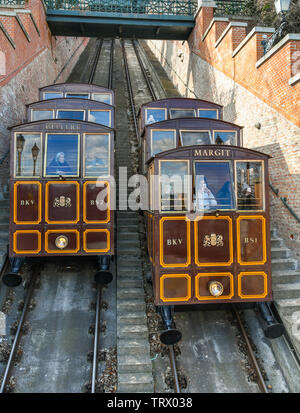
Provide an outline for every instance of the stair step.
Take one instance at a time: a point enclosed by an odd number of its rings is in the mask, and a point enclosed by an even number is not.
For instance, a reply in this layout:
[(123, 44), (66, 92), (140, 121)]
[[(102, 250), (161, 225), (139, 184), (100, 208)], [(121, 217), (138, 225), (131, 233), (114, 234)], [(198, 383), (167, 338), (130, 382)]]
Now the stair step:
[(153, 379), (152, 374), (147, 372), (148, 373), (120, 373), (118, 376), (118, 393), (135, 393), (139, 392), (144, 393), (151, 393), (154, 391), (153, 384)]
[(119, 353), (118, 356), (118, 373), (152, 373), (152, 365), (151, 363), (148, 355), (137, 354), (133, 355), (129, 354), (119, 357)]
[(276, 248), (277, 248), (281, 247), (283, 242), (282, 239), (278, 238), (271, 238), (271, 249)]
[(140, 337), (147, 338), (149, 333), (148, 332), (148, 327), (144, 325), (130, 325), (126, 324), (122, 325), (118, 324), (117, 329), (117, 333), (118, 337), (122, 338), (131, 337)]
[(300, 298), (296, 298), (298, 299), (282, 299), (276, 300), (276, 304), (278, 305), (279, 309), (279, 310), (283, 312), (285, 316), (288, 315), (292, 315), (294, 312), (299, 311), (300, 311)]
[(271, 255), (272, 259), (285, 259), (289, 257), (290, 255), (290, 251), (286, 248), (272, 248), (271, 251)]
[(289, 271), (272, 271), (273, 283), (273, 284), (278, 283), (283, 284), (285, 283), (300, 282), (300, 272), (298, 271), (291, 270)]
[(141, 311), (145, 311), (145, 304), (144, 300), (138, 299), (132, 299), (130, 300), (118, 300), (117, 307), (118, 314), (119, 313), (125, 311), (123, 310), (133, 311), (137, 311), (137, 312)]
[(117, 297), (121, 299), (124, 298), (129, 298), (127, 297), (135, 298), (144, 297), (144, 289), (142, 288), (135, 288), (131, 287), (133, 288), (122, 288), (121, 290), (117, 291)]
[(286, 299), (299, 298), (300, 296), (300, 283), (292, 283), (288, 284), (277, 284), (273, 285), (274, 298), (277, 300), (278, 299)]
[(118, 322), (122, 325), (126, 324), (131, 325), (146, 325), (147, 323), (147, 318), (145, 312), (141, 311), (135, 312), (132, 311), (124, 312), (125, 311), (118, 313)]
[(297, 267), (297, 261), (291, 258), (287, 258), (289, 259), (273, 259), (271, 260), (272, 266), (272, 271), (292, 270), (295, 270)]
[(138, 279), (139, 278), (134, 279), (127, 277), (129, 278), (121, 278), (117, 280), (117, 284), (118, 288), (143, 288), (143, 282), (142, 278)]

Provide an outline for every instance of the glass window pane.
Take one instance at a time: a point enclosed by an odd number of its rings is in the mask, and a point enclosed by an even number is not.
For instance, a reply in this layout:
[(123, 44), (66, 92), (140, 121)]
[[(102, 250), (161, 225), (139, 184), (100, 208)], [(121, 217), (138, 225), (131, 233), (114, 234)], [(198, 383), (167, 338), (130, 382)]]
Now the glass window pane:
[(66, 93), (66, 97), (71, 98), (76, 98), (87, 99), (89, 98), (89, 94), (87, 92), (86, 94), (84, 93), (80, 94), (82, 93)]
[(236, 132), (234, 131), (214, 131), (214, 138), (215, 144), (218, 144), (223, 145), (221, 144), (230, 145), (236, 145)]
[(196, 210), (234, 209), (234, 203), (233, 178), (229, 162), (205, 162), (197, 161), (195, 164), (195, 178), (194, 201)]
[(210, 133), (209, 131), (180, 131), (181, 142), (182, 146), (201, 145), (212, 144), (211, 140)]
[(158, 153), (171, 149), (176, 147), (176, 138), (175, 131), (165, 130), (156, 131), (158, 130), (152, 130), (151, 137), (151, 155), (153, 156)]
[(93, 100), (99, 101), (108, 104), (112, 105), (112, 95), (109, 93), (94, 93), (92, 97), (93, 97)]
[(170, 109), (170, 117), (171, 119), (180, 118), (192, 117), (196, 117), (196, 113), (194, 109)]
[(157, 122), (161, 121), (166, 120), (166, 113), (165, 109), (161, 109), (150, 108), (146, 109), (145, 123), (146, 125)]
[(110, 117), (111, 119), (110, 113), (112, 112), (108, 111), (89, 111), (89, 121), (93, 122), (106, 126), (110, 127), (111, 125), (111, 124)]
[(16, 134), (15, 147), (16, 147), (15, 154), (15, 176), (30, 177), (37, 176), (38, 178), (41, 174), (41, 134), (23, 134)]
[(263, 193), (262, 162), (261, 161), (257, 162), (236, 162), (237, 195), (238, 209), (249, 210), (262, 210), (264, 205), (263, 198)]
[(160, 178), (161, 200), (161, 211), (184, 211), (188, 210), (189, 191), (188, 190), (188, 161), (160, 161)]
[(212, 110), (208, 109), (198, 109), (198, 116), (200, 117), (216, 119), (218, 118), (217, 110), (213, 109)]
[(32, 121), (35, 121), (49, 119), (53, 119), (53, 111), (51, 110), (33, 110), (35, 109), (31, 110), (31, 117)]
[(109, 134), (89, 134), (85, 136), (85, 176), (94, 177), (105, 176), (109, 176)]
[(63, 98), (63, 93), (61, 92), (44, 92), (44, 100), (59, 98)]
[(84, 120), (84, 111), (65, 110), (58, 110), (57, 115), (57, 119), (65, 119), (80, 120)]
[(79, 141), (79, 136), (76, 134), (49, 134), (47, 137), (45, 154), (46, 176), (57, 176), (61, 175), (78, 176), (79, 172), (79, 155), (78, 151)]

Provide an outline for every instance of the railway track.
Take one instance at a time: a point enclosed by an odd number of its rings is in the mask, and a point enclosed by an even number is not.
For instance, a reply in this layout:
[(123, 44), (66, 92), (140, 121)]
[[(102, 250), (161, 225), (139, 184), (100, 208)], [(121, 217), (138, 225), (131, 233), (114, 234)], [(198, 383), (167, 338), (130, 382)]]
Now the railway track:
[[(141, 252), (141, 234), (142, 220), (138, 213), (133, 211), (117, 211), (117, 229), (116, 238), (117, 248), (116, 271), (118, 276), (117, 309), (117, 322), (118, 338), (114, 337), (108, 343), (118, 340), (118, 392), (136, 392), (141, 391), (150, 392), (157, 391), (153, 382), (153, 369), (149, 354), (150, 350), (148, 340), (149, 333), (147, 325), (142, 271), (143, 259)], [(117, 118), (116, 167), (127, 167), (128, 177), (136, 171), (136, 152), (132, 151), (138, 147), (138, 126), (136, 116), (137, 109), (141, 103), (156, 99), (158, 95), (156, 86), (151, 79), (145, 61), (145, 56), (140, 55), (140, 46), (134, 41), (114, 41), (98, 39), (90, 49), (90, 55), (84, 70), (81, 74), (80, 81), (107, 84), (110, 89), (113, 83), (113, 67), (115, 67), (116, 77), (114, 86), (117, 91)], [(107, 335), (101, 333), (101, 309), (106, 297), (111, 300), (112, 294), (107, 293), (102, 284), (96, 283), (96, 301), (94, 318), (95, 332), (93, 340), (86, 340), (93, 349), (93, 355), (92, 366), (85, 366), (85, 373), (91, 376), (91, 393), (97, 392), (97, 384), (103, 370), (103, 365), (99, 370), (99, 348), (103, 349), (108, 341)], [(170, 359), (169, 364), (173, 378), (173, 392), (178, 393), (186, 391), (182, 388), (177, 366), (186, 370), (184, 360), (184, 351), (177, 361), (175, 348), (170, 345), (168, 353)], [(255, 369), (259, 368), (255, 375), (262, 381), (259, 385), (262, 392), (269, 392), (252, 349), (243, 324), (240, 325), (241, 332), (246, 334), (244, 341), (249, 348), (249, 352)], [(122, 72), (123, 64), (127, 80), (128, 100), (124, 94), (124, 78)], [(70, 285), (62, 285), (58, 275), (53, 281), (61, 288), (70, 288)], [(242, 320), (236, 309), (233, 316), (237, 317), (237, 323)], [(130, 117), (128, 122), (125, 108), (129, 109)], [(55, 312), (61, 311), (59, 306), (51, 309)], [(110, 69), (103, 65), (103, 61), (109, 64)], [(85, 299), (89, 298), (92, 294), (86, 294)], [(50, 284), (49, 274), (46, 281)], [(179, 345), (184, 348), (186, 342)], [(86, 68), (92, 69), (90, 74)], [(129, 128), (133, 133), (127, 133)], [(53, 268), (47, 271), (57, 271)], [(85, 279), (84, 283), (91, 282)], [(131, 382), (130, 377), (135, 377)]]
[(30, 277), (27, 289), (24, 292), (24, 304), (19, 319), (17, 323), (16, 331), (10, 351), (8, 359), (2, 379), (0, 389), (0, 393), (3, 393), (7, 391), (11, 391), (9, 388), (9, 380), (17, 350), (22, 336), (24, 324), (28, 313), (31, 300), (33, 296), (33, 292), (35, 287), (36, 278), (40, 272), (40, 265), (36, 264), (38, 265), (34, 265), (31, 271)]

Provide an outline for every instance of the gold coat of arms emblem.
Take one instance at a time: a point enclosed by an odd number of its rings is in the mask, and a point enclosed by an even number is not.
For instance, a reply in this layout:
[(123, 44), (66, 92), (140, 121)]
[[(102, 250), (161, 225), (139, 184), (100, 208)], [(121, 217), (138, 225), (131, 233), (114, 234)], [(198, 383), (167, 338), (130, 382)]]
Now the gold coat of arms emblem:
[(224, 245), (223, 240), (223, 236), (212, 233), (212, 234), (204, 236), (203, 245), (205, 247), (218, 246), (222, 246)]
[(71, 207), (71, 199), (70, 197), (60, 196), (55, 198), (53, 203), (53, 207)]

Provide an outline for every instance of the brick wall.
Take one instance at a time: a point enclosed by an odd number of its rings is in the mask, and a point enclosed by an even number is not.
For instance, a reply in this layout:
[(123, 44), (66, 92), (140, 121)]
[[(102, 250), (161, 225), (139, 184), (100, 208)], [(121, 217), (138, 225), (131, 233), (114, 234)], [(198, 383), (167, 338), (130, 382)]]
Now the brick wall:
[[(10, 135), (7, 128), (25, 121), (26, 117), (25, 105), (38, 99), (38, 88), (56, 82), (64, 82), (68, 77), (75, 64), (88, 42), (87, 38), (69, 38), (52, 36), (48, 28), (43, 3), (39, 0), (29, 0), (24, 7), (0, 7), (0, 112), (0, 161), (10, 148)], [(8, 176), (8, 164), (7, 159), (0, 167), (0, 199)], [(34, 20), (30, 16), (30, 12)], [(16, 16), (19, 18), (20, 24)]]
[[(216, 102), (224, 106), (224, 119), (243, 126), (244, 146), (262, 151), (271, 155), (270, 166), (270, 180), (273, 186), (280, 191), (278, 196), (270, 192), (272, 222), (289, 247), (300, 257), (300, 225), (284, 206), (279, 197), (285, 197), (298, 216), (300, 216), (300, 92), (300, 35), (290, 34), (264, 56), (261, 42), (274, 33), (274, 28), (254, 28), (250, 31), (244, 20), (240, 22), (222, 18), (216, 18), (208, 22), (202, 14), (208, 11), (204, 6), (197, 15), (196, 26), (187, 42), (155, 41), (147, 41), (150, 47), (162, 64), (179, 91), (183, 96), (196, 97)], [(207, 24), (202, 27), (203, 20)], [(206, 15), (211, 16), (211, 12)]]

